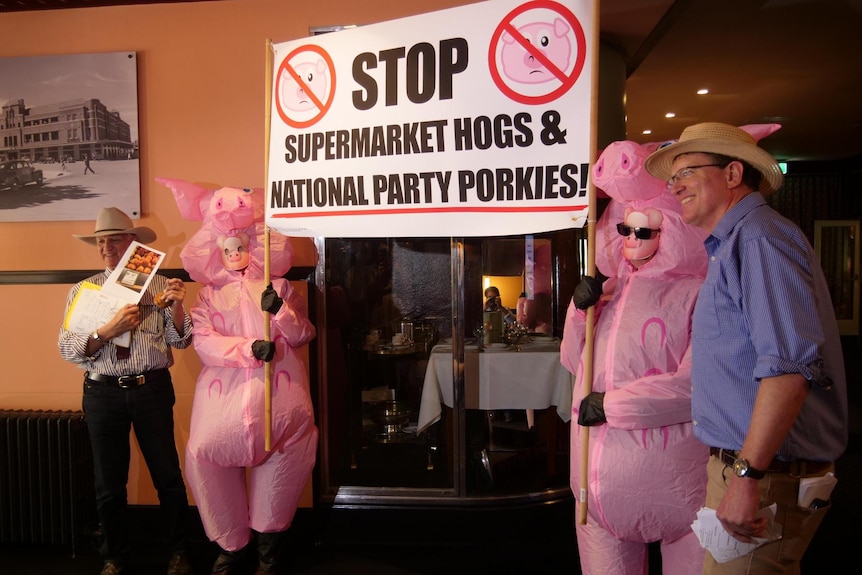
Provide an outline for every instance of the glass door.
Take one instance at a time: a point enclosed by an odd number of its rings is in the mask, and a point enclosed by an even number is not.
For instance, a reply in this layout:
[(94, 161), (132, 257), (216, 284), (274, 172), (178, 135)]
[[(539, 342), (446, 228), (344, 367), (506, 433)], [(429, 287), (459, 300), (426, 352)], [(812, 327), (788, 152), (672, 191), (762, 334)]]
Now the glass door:
[[(321, 496), (336, 501), (398, 500), (424, 501), (458, 498), (507, 496), (568, 488), (568, 414), (570, 410), (570, 380), (559, 365), (559, 341), (568, 299), (580, 278), (579, 229), (531, 236), (488, 238), (415, 238), (317, 239), (318, 325), (326, 325), (326, 330), (318, 330), (318, 424), (321, 430)], [(492, 286), (500, 290), (499, 310), (486, 311), (485, 291)], [(568, 405), (563, 397), (569, 385)]]

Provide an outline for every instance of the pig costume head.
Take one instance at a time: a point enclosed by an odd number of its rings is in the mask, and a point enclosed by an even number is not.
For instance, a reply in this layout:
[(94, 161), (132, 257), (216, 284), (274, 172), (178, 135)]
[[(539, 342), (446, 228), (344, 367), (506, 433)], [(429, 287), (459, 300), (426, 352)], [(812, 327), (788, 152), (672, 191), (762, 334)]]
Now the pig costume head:
[[(650, 266), (652, 273), (705, 277), (707, 262), (703, 245), (706, 233), (699, 228), (684, 224), (678, 200), (668, 193), (666, 183), (650, 175), (644, 167), (645, 158), (664, 144), (657, 142), (641, 144), (631, 141), (617, 141), (608, 145), (601, 154), (592, 169), (593, 184), (612, 199), (597, 223), (596, 244), (596, 264), (600, 272), (610, 278), (622, 275), (621, 266), (628, 265), (627, 260), (648, 257), (651, 253), (655, 254)], [(661, 231), (651, 239), (638, 239), (632, 234), (624, 237), (618, 230), (619, 223), (632, 227), (645, 227)]]
[[(184, 267), (192, 279), (202, 284), (223, 285), (243, 276), (250, 279), (262, 279), (264, 272), (265, 192), (261, 189), (225, 187), (214, 190), (179, 179), (157, 178), (157, 182), (170, 188), (183, 218), (202, 222), (201, 227), (186, 244), (180, 254)], [(282, 276), (289, 270), (292, 259), (292, 245), (285, 236), (273, 232), (270, 236), (270, 277), (274, 278)]]

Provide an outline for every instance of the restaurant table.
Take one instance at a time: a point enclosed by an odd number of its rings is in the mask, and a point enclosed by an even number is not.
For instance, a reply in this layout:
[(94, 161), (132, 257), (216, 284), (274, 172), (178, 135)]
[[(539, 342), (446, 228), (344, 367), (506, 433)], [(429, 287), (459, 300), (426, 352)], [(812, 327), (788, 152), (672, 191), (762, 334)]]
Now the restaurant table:
[[(508, 409), (523, 409), (529, 411), (556, 406), (557, 415), (565, 422), (570, 421), (573, 383), (571, 374), (560, 364), (560, 339), (544, 336), (530, 337), (528, 341), (515, 346), (492, 344), (481, 350), (475, 345), (465, 345), (465, 406), (469, 409), (495, 410)], [(442, 342), (432, 348), (424, 379), (416, 433), (421, 433), (441, 417), (443, 405), (453, 407), (453, 359), (451, 342)]]

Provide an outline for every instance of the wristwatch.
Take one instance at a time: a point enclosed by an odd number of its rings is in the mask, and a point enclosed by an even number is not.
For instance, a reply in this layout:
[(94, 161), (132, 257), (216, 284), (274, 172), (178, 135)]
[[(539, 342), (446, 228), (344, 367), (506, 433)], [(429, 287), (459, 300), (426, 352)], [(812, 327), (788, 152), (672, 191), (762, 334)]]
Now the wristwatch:
[(97, 330), (94, 330), (91, 334), (91, 338), (96, 341), (103, 341), (100, 337)]
[(747, 477), (753, 479), (760, 479), (764, 478), (766, 474), (765, 471), (757, 469), (751, 466), (747, 460), (742, 458), (737, 458), (732, 465), (732, 469), (737, 477)]

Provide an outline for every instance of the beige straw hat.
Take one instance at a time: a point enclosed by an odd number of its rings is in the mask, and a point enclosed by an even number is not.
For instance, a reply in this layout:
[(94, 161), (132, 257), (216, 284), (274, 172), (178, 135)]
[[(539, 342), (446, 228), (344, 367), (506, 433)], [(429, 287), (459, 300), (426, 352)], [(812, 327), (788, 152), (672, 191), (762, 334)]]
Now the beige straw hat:
[(758, 146), (754, 137), (743, 129), (723, 123), (708, 122), (693, 125), (685, 128), (677, 142), (661, 148), (650, 155), (645, 161), (646, 170), (652, 175), (664, 181), (672, 177), (672, 164), (675, 158), (682, 154), (691, 153), (711, 153), (724, 155), (744, 161), (760, 171), (763, 177), (759, 191), (766, 195), (777, 191), (783, 183), (783, 175), (777, 162), (773, 156)]
[(90, 244), (95, 245), (97, 238), (103, 236), (119, 234), (132, 234), (136, 236), (138, 241), (145, 244), (153, 242), (157, 237), (155, 232), (150, 227), (134, 227), (131, 219), (122, 211), (114, 207), (104, 208), (100, 211), (96, 220), (95, 229), (93, 235), (79, 235), (73, 234), (73, 237)]

